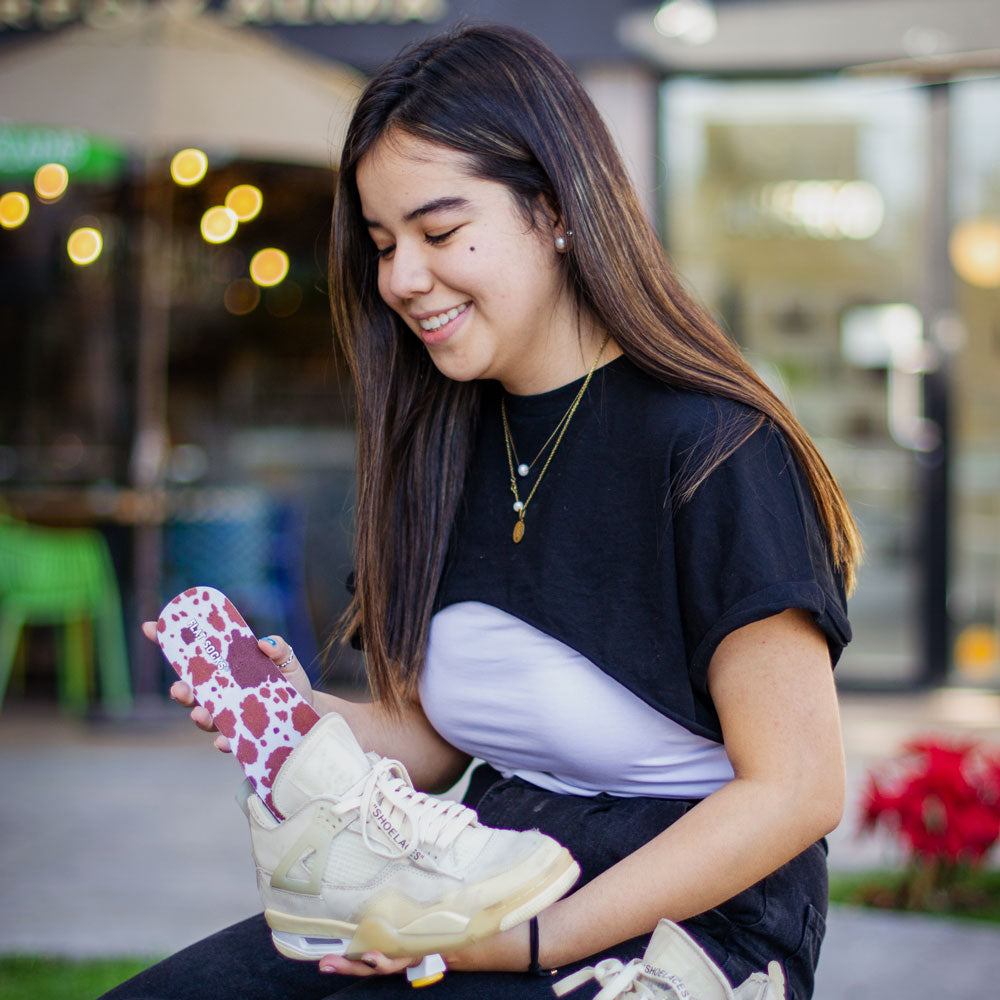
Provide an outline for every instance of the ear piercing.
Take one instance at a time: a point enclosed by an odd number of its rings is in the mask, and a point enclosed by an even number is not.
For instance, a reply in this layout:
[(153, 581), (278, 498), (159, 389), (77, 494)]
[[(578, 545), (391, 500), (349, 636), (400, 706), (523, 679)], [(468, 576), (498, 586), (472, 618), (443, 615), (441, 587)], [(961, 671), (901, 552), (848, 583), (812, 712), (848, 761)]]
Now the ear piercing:
[(568, 239), (573, 237), (573, 231), (567, 229), (565, 235), (559, 235), (554, 238), (554, 245), (557, 252), (564, 253), (566, 252), (568, 245)]

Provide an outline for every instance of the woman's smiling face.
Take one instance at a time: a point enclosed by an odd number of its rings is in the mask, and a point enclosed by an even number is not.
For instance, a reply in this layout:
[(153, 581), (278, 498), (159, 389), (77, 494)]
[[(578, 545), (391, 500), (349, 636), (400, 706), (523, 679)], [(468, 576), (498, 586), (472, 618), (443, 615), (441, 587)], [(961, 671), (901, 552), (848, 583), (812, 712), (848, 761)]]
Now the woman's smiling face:
[(359, 162), (356, 177), (363, 215), (378, 253), (378, 286), (381, 297), (423, 342), (440, 372), (455, 380), (498, 378), (510, 392), (524, 394), (545, 391), (580, 375), (581, 347), (575, 309), (553, 240), (562, 230), (558, 221), (540, 205), (534, 227), (506, 185), (472, 176), (466, 155), (402, 134), (388, 134)]

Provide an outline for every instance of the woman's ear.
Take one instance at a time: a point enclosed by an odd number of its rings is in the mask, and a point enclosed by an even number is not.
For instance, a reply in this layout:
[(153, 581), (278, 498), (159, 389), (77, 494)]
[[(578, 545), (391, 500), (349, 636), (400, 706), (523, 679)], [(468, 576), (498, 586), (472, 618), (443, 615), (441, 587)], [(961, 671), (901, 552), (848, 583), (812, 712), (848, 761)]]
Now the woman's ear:
[(549, 194), (544, 193), (537, 196), (534, 215), (537, 223), (553, 238), (565, 234), (565, 227), (561, 212), (554, 200)]
[(536, 221), (543, 226), (543, 231), (547, 232), (553, 242), (555, 250), (559, 253), (566, 253), (569, 248), (569, 242), (573, 235), (571, 231), (567, 230), (561, 213), (551, 197), (545, 193), (538, 197), (536, 207)]

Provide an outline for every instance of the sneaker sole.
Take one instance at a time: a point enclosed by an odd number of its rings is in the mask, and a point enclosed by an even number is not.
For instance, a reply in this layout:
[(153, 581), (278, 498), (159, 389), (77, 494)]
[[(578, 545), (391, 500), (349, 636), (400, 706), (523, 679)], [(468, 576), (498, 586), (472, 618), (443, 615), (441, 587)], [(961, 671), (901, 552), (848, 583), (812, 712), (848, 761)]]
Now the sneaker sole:
[[(524, 922), (564, 896), (579, 878), (580, 868), (568, 851), (562, 849), (546, 874), (530, 886), (470, 916), (451, 911), (430, 909), (405, 927), (396, 928), (383, 916), (367, 916), (357, 924), (329, 919), (302, 917), (268, 909), (265, 914), (276, 949), (288, 959), (313, 961), (325, 954), (340, 954), (354, 959), (373, 949), (391, 957), (420, 957), (430, 954), (459, 949)], [(428, 923), (451, 925), (452, 930), (428, 931)]]

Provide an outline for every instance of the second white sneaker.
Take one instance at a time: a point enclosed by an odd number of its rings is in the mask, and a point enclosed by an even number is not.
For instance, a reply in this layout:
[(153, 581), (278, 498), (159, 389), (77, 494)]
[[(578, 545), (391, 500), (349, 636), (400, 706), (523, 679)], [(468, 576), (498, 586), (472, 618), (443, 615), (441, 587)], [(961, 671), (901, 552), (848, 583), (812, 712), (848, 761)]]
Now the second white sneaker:
[(785, 980), (780, 964), (775, 961), (769, 962), (767, 973), (755, 972), (736, 988), (731, 987), (724, 973), (697, 942), (683, 928), (668, 920), (661, 918), (642, 957), (625, 964), (615, 959), (605, 959), (595, 966), (582, 969), (555, 984), (554, 991), (560, 997), (595, 978), (603, 988), (593, 1000), (785, 1000)]
[(537, 831), (498, 830), (481, 825), (473, 809), (414, 790), (402, 764), (362, 752), (344, 718), (332, 712), (322, 717), (284, 762), (272, 787), (272, 801), (285, 819), (279, 822), (255, 794), (245, 798), (260, 892), (276, 948), (289, 958), (310, 959), (329, 952), (358, 957), (368, 950), (378, 950), (390, 957), (413, 957), (460, 948), (523, 922), (563, 896), (579, 877), (579, 867), (564, 847)]

